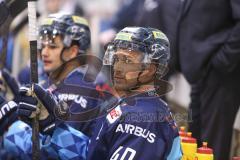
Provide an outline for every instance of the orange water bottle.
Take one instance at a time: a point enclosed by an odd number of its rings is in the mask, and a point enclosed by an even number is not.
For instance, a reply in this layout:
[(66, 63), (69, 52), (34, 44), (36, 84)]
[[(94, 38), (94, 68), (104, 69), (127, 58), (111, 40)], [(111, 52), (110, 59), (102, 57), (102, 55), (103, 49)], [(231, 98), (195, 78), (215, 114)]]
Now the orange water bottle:
[(197, 149), (197, 151), (196, 155), (195, 160), (213, 160), (214, 156), (213, 155), (213, 151), (212, 149), (207, 147), (207, 142), (203, 142), (203, 146)]
[(182, 159), (180, 160), (194, 160), (197, 149), (197, 146), (196, 139), (190, 136), (193, 134), (190, 132), (188, 132), (186, 137), (182, 137), (181, 141), (181, 145), (183, 153)]
[(180, 138), (185, 137), (187, 137), (187, 132), (185, 131), (185, 127), (183, 126), (181, 126), (179, 130), (179, 134)]

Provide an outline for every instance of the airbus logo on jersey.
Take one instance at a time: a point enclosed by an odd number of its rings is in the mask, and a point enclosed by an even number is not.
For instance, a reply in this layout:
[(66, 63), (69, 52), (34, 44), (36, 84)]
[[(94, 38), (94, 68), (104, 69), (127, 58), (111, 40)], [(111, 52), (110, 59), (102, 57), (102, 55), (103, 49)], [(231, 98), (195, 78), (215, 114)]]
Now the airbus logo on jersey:
[(146, 129), (144, 129), (138, 126), (136, 126), (129, 124), (119, 124), (117, 127), (116, 132), (120, 132), (129, 134), (144, 138), (145, 139), (150, 143), (154, 143), (155, 141), (156, 135), (148, 130)]
[(64, 94), (59, 94), (58, 96), (59, 100), (67, 102), (68, 101), (74, 101), (76, 103), (81, 105), (81, 107), (86, 108), (87, 106), (87, 100), (81, 96), (76, 94), (72, 94), (62, 93)]
[(5, 116), (7, 112), (8, 112), (14, 108), (18, 106), (17, 105), (14, 101), (11, 101), (7, 103), (2, 106), (0, 112), (0, 121), (3, 117), (4, 116)]

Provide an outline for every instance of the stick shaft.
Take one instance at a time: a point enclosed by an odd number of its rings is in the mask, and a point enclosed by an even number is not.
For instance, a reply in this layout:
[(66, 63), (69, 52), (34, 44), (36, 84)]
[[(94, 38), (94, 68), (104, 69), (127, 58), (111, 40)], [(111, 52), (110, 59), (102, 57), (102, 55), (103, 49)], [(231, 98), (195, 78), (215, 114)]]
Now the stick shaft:
[[(30, 78), (32, 83), (38, 83), (38, 72), (37, 53), (37, 30), (36, 8), (36, 1), (34, 0), (29, 0), (28, 3), (28, 11), (29, 29), (30, 55), (31, 76)], [(33, 119), (32, 124), (32, 159), (35, 160), (39, 160), (40, 158), (40, 153), (39, 134), (39, 127), (38, 116)]]

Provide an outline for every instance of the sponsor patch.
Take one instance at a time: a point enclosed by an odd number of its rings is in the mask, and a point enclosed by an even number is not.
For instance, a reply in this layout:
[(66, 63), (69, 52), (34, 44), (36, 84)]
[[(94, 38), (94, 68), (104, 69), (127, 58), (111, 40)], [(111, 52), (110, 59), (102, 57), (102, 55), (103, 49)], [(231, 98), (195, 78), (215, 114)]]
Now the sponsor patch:
[(69, 101), (73, 101), (78, 104), (80, 104), (82, 108), (86, 108), (87, 106), (87, 100), (82, 96), (75, 94), (61, 93), (63, 94), (59, 94), (58, 97), (59, 100), (67, 102)]
[(51, 18), (47, 18), (43, 20), (42, 25), (52, 25), (53, 23), (53, 19)]
[(75, 23), (82, 24), (88, 26), (88, 24), (87, 20), (81, 17), (76, 16), (72, 16), (73, 20)]
[(132, 38), (132, 34), (130, 33), (121, 33), (121, 32), (117, 34), (115, 40), (122, 40), (131, 41), (132, 40), (131, 36)]
[(118, 132), (134, 135), (138, 137), (141, 137), (145, 139), (150, 143), (154, 143), (155, 141), (156, 135), (149, 130), (147, 129), (145, 129), (141, 127), (130, 124), (119, 124), (117, 127), (116, 131), (114, 132)]
[(122, 113), (120, 106), (118, 106), (112, 110), (107, 116), (107, 120), (108, 120), (110, 124), (114, 123), (115, 121), (121, 117)]
[(154, 38), (157, 39), (163, 39), (167, 41), (168, 41), (168, 39), (164, 33), (157, 31), (153, 31)]

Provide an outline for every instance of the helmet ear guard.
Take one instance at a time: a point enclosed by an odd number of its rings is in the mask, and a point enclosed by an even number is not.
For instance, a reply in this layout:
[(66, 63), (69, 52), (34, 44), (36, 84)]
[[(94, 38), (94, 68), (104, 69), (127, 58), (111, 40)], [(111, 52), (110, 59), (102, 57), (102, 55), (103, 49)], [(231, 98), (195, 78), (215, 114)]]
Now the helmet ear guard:
[(89, 31), (85, 31), (89, 33), (81, 35), (81, 38), (77, 41), (79, 41), (80, 49), (81, 50), (83, 51), (88, 49), (90, 45), (91, 37), (87, 35), (90, 35), (90, 32)]
[(160, 64), (158, 64), (157, 71), (156, 72), (157, 78), (161, 79), (161, 78), (165, 76), (169, 70), (167, 66)]
[(71, 36), (69, 35), (65, 35), (63, 39), (63, 43), (66, 48), (67, 46), (67, 48), (71, 46), (72, 42)]
[(151, 45), (150, 50), (150, 58), (152, 62), (153, 63), (157, 64), (157, 70), (156, 75), (157, 73), (158, 78), (163, 78), (161, 77), (165, 76), (168, 71), (168, 64), (170, 57), (169, 45), (168, 47), (166, 44), (162, 44), (162, 45), (154, 43), (155, 44)]
[(83, 52), (84, 51), (88, 49), (90, 44), (90, 33), (89, 29), (85, 29), (83, 26), (77, 25), (71, 25), (73, 26), (69, 26), (64, 37), (64, 39), (63, 41), (66, 47), (70, 47), (71, 46), (73, 41), (75, 41), (79, 44), (80, 50), (81, 51)]
[(87, 20), (85, 18), (73, 15), (65, 15), (60, 18), (61, 22), (59, 23), (65, 23), (67, 27), (65, 30), (64, 36), (66, 39), (64, 38), (66, 43), (64, 43), (67, 47), (71, 46), (74, 41), (78, 42), (80, 54), (86, 51), (90, 46), (91, 37), (90, 32), (90, 28), (89, 28)]

